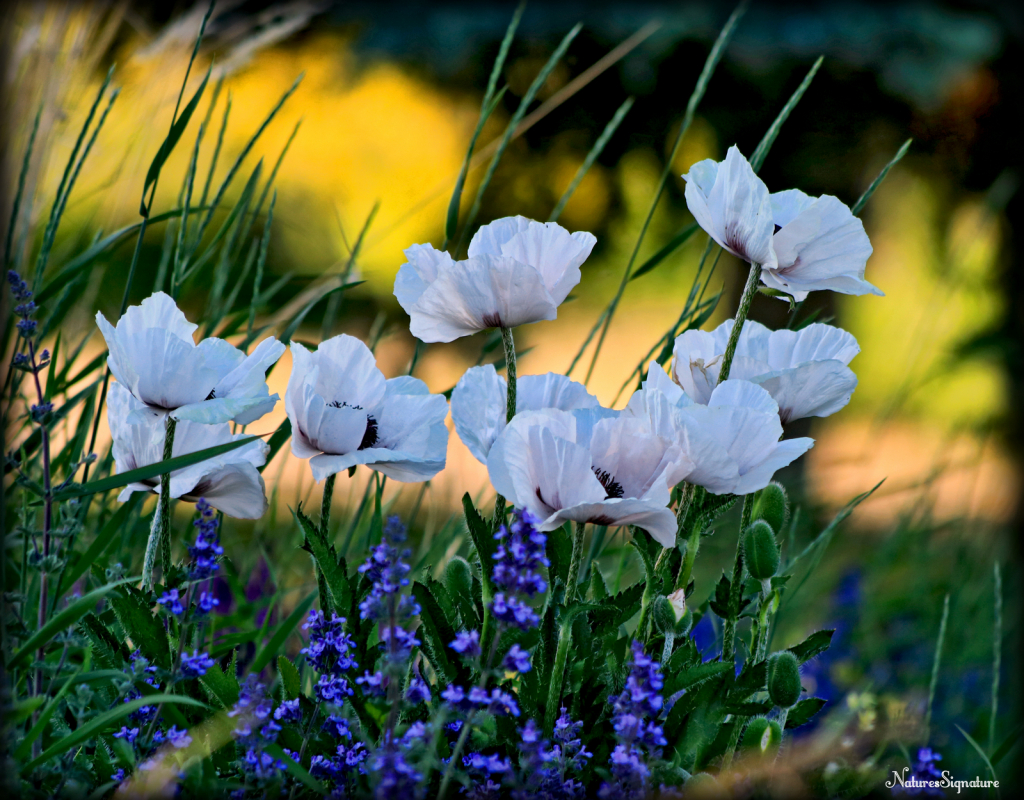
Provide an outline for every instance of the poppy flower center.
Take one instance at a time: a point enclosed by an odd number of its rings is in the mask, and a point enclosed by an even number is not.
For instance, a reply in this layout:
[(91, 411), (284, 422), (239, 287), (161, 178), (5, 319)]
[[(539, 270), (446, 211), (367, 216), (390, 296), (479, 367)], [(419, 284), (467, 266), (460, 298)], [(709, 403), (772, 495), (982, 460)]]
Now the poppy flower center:
[(613, 476), (608, 471), (599, 469), (598, 467), (593, 467), (592, 469), (606, 492), (606, 499), (622, 498), (624, 495), (624, 490), (622, 486), (619, 482), (615, 481)]
[[(359, 446), (357, 449), (361, 450), (374, 447), (378, 441), (378, 423), (373, 416), (367, 415), (367, 422), (365, 431)], [(353, 405), (348, 404), (347, 401), (334, 401), (329, 404), (330, 407), (339, 408), (343, 408), (347, 407), (357, 410), (363, 410), (363, 407), (357, 404)]]

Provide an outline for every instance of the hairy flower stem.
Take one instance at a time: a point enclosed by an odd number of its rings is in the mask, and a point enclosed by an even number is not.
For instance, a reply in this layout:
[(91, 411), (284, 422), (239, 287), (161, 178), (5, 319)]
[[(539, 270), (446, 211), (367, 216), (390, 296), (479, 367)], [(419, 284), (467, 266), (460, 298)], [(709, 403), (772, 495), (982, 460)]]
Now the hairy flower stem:
[[(564, 623), (560, 626), (559, 635), (549, 689), (545, 717), (545, 730), (553, 731), (560, 705), (565, 668), (572, 637), (572, 624), (571, 619), (568, 624)], [(566, 586), (564, 602), (567, 607), (576, 600), (578, 578), (583, 557), (583, 549), (585, 522), (577, 522), (574, 533), (572, 554)]]
[(742, 329), (759, 286), (761, 273), (761, 264), (751, 263), (750, 270), (735, 317), (735, 321), (724, 354), (719, 377), (719, 384), (728, 378)]
[(328, 533), (328, 529), (331, 507), (336, 475), (332, 474), (326, 478), (323, 494), (321, 507), (320, 522), (321, 531), (326, 540)]
[(735, 634), (740, 608), (740, 602), (742, 594), (742, 580), (744, 568), (742, 546), (742, 534), (750, 524), (753, 503), (751, 495), (745, 495), (741, 514), (740, 531), (737, 541), (737, 546), (732, 576), (730, 585), (728, 613), (724, 626), (722, 660), (727, 661), (734, 659), (735, 651)]
[[(154, 575), (159, 552), (165, 576), (170, 567), (170, 472), (165, 472), (160, 479), (160, 491), (144, 559), (143, 572), (143, 587), (152, 590), (155, 584)], [(163, 461), (169, 460), (172, 456), (176, 422), (169, 414), (165, 424), (165, 437), (163, 453)]]
[[(304, 755), (307, 748), (314, 722), (318, 715), (322, 702), (322, 698), (318, 698), (306, 727), (298, 755), (295, 761), (301, 766)], [(290, 791), (288, 800), (294, 800), (295, 795), (298, 788), (298, 783), (295, 783)]]

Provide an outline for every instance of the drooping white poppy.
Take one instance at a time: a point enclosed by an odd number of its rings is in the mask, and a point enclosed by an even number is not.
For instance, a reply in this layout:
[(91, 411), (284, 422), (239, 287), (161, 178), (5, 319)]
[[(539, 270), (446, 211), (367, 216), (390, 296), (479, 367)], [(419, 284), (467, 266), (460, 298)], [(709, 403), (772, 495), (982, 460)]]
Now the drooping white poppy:
[[(170, 497), (194, 502), (201, 498), (229, 516), (241, 519), (257, 519), (265, 513), (268, 506), (263, 479), (257, 468), (266, 462), (269, 446), (262, 439), (254, 441), (229, 452), (170, 473)], [(121, 383), (113, 383), (108, 394), (108, 420), (113, 440), (112, 449), (118, 473), (158, 463), (163, 459), (165, 418), (138, 400)], [(171, 456), (176, 457), (245, 438), (246, 434), (232, 434), (228, 422), (208, 424), (179, 420), (176, 426)], [(118, 499), (123, 502), (135, 491), (160, 493), (160, 478), (156, 477), (143, 483), (129, 483), (121, 492)]]
[[(271, 337), (263, 340), (249, 356), (222, 339), (208, 337), (196, 345), (192, 336), (198, 325), (190, 323), (167, 294), (158, 292), (143, 301), (141, 305), (130, 307), (113, 327), (99, 311), (96, 320), (109, 348), (107, 363), (116, 380), (149, 409), (182, 420), (210, 424), (232, 421), (241, 424), (251, 423), (271, 410), (279, 398), (277, 394), (271, 396), (266, 381), (266, 371), (284, 352), (284, 345)], [(141, 409), (133, 419), (141, 420)]]
[(699, 225), (723, 248), (746, 261), (760, 264), (763, 268), (774, 269), (777, 263), (773, 242), (774, 225), (769, 190), (736, 146), (731, 146), (723, 163), (708, 159), (695, 163), (687, 174), (682, 176), (686, 182), (685, 197), (688, 208)]
[(851, 295), (884, 294), (864, 278), (866, 263), (873, 250), (861, 220), (854, 216), (850, 208), (833, 196), (810, 197), (798, 189), (772, 193), (770, 198), (775, 231), (773, 243), (778, 265), (764, 268), (761, 279), (764, 284), (787, 293), (799, 301), (805, 299), (809, 291), (829, 290)]
[(728, 492), (741, 495), (760, 490), (768, 484), (776, 471), (790, 464), (813, 446), (813, 439), (803, 437), (779, 441), (783, 431), (777, 405), (768, 392), (760, 386), (745, 380), (727, 379), (714, 389), (707, 405), (694, 404), (679, 409), (679, 414), (690, 419), (704, 432), (716, 439), (736, 465), (738, 475), (731, 487), (720, 484), (707, 485), (696, 479), (691, 482), (700, 483), (713, 493), (720, 494)]
[(549, 531), (569, 520), (608, 525), (635, 525), (644, 529), (664, 547), (675, 544), (676, 520), (669, 508), (670, 489), (692, 468), (677, 446), (656, 435), (643, 420), (618, 415), (593, 422), (597, 417), (590, 408), (575, 412), (547, 409), (518, 414), (496, 439), (488, 455), (488, 472), (495, 489), (519, 508), (525, 508), (541, 520), (538, 530)]
[[(455, 428), (459, 436), (476, 459), (486, 465), (491, 446), (506, 424), (507, 384), (505, 377), (498, 374), (491, 364), (468, 369), (453, 390), (451, 397), (451, 412)], [(583, 385), (561, 374), (549, 373), (542, 375), (522, 375), (517, 378), (516, 413), (552, 408), (568, 411), (585, 408), (599, 408), (599, 402)]]
[[(777, 403), (782, 422), (813, 416), (829, 416), (847, 405), (857, 384), (857, 377), (847, 365), (859, 352), (859, 345), (851, 334), (837, 327), (819, 323), (809, 325), (798, 331), (786, 330), (773, 331), (755, 321), (747, 320), (741, 331), (729, 378), (748, 380), (765, 388)], [(692, 400), (706, 405), (718, 381), (722, 358), (735, 321), (728, 319), (712, 332), (690, 330), (677, 337), (674, 347), (673, 375)]]
[(292, 343), (293, 366), (285, 398), (285, 407), (292, 426), (291, 452), (299, 458), (309, 459), (314, 479), (318, 481), (359, 464), (364, 464), (396, 480), (407, 482), (428, 480), (445, 467), (448, 432), (444, 422), (448, 404), (442, 395), (429, 393), (426, 384), (416, 378), (405, 376), (387, 380), (377, 367), (370, 349), (357, 338), (342, 334), (322, 342), (314, 353), (297, 343)]
[(410, 331), (424, 342), (447, 342), (488, 328), (499, 327), (512, 328), (526, 323), (556, 319), (557, 308), (581, 278), (580, 267), (589, 255), (597, 239), (592, 234), (583, 232), (570, 233), (555, 223), (541, 223), (518, 216), (499, 219), (480, 228), (471, 240), (467, 260), (455, 262), (448, 253), (423, 244), (411, 246), (404, 252), (408, 260), (396, 275), (394, 292), (401, 306), (410, 316)]

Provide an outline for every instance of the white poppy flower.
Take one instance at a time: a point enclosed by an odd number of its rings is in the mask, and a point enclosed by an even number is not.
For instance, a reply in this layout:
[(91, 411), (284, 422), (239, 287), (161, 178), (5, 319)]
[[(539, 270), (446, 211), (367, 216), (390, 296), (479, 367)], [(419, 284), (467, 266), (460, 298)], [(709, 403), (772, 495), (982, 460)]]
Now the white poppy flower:
[(769, 190), (736, 146), (731, 146), (723, 163), (708, 159), (695, 163), (687, 174), (682, 176), (686, 182), (685, 197), (688, 208), (699, 225), (723, 248), (746, 261), (760, 264), (763, 268), (774, 269), (776, 265), (776, 255), (773, 245), (774, 224)]
[(716, 482), (709, 485), (695, 478), (693, 483), (700, 483), (713, 493), (720, 494), (728, 492), (741, 495), (760, 490), (768, 484), (777, 470), (790, 464), (813, 446), (813, 440), (805, 437), (779, 441), (783, 431), (778, 411), (778, 406), (766, 390), (746, 380), (728, 379), (714, 389), (707, 405), (696, 404), (680, 408), (679, 414), (690, 419), (704, 432), (714, 438), (725, 450), (736, 465), (738, 476), (731, 486)]
[(292, 343), (293, 366), (285, 397), (285, 407), (292, 426), (291, 450), (296, 457), (309, 459), (314, 479), (318, 481), (359, 464), (364, 464), (394, 479), (405, 482), (429, 480), (445, 467), (448, 432), (444, 422), (448, 410), (444, 396), (429, 393), (426, 384), (410, 375), (387, 380), (377, 367), (370, 349), (359, 339), (343, 334), (323, 342), (314, 353), (296, 343)]
[(861, 220), (854, 216), (850, 208), (833, 196), (811, 197), (799, 190), (793, 189), (772, 194), (770, 199), (775, 232), (772, 240), (777, 260), (776, 266), (764, 268), (761, 279), (764, 284), (792, 295), (798, 301), (806, 298), (809, 291), (830, 290), (850, 295), (884, 294), (864, 279), (866, 263), (873, 251)]
[[(229, 516), (242, 519), (257, 519), (265, 513), (268, 506), (263, 479), (257, 468), (266, 462), (269, 446), (261, 439), (224, 454), (170, 473), (170, 496), (194, 502), (201, 498)], [(139, 402), (121, 383), (113, 383), (108, 394), (108, 420), (113, 440), (112, 449), (118, 473), (158, 463), (164, 458), (165, 417)], [(228, 423), (208, 424), (178, 420), (171, 455), (176, 457), (245, 438), (246, 434), (232, 434)], [(135, 491), (160, 493), (160, 477), (155, 477), (143, 483), (130, 483), (122, 490), (118, 499), (123, 502)]]
[[(265, 374), (284, 352), (284, 345), (273, 338), (264, 339), (249, 356), (222, 339), (208, 338), (196, 345), (192, 336), (198, 325), (190, 323), (167, 294), (158, 292), (143, 301), (141, 305), (130, 307), (113, 327), (99, 311), (96, 320), (109, 348), (108, 365), (113, 375), (132, 395), (149, 409), (182, 420), (210, 424), (232, 421), (243, 425), (255, 421), (273, 408), (279, 398), (277, 394), (270, 396)], [(132, 420), (140, 421), (143, 410), (138, 410)]]
[(455, 262), (447, 252), (438, 251), (429, 245), (414, 245), (405, 251), (408, 262), (401, 267), (396, 277), (394, 292), (401, 306), (410, 316), (410, 331), (424, 342), (447, 342), (488, 328), (499, 327), (513, 328), (523, 324), (556, 318), (557, 308), (581, 278), (580, 267), (589, 255), (597, 239), (592, 234), (583, 232), (570, 233), (555, 223), (541, 223), (518, 216), (500, 219), (481, 227), (471, 240), (467, 260)]
[[(507, 379), (499, 374), (491, 364), (468, 369), (453, 390), (451, 397), (451, 412), (455, 428), (460, 438), (477, 460), (486, 465), (491, 445), (506, 426), (507, 390)], [(552, 408), (568, 411), (585, 408), (599, 408), (599, 402), (583, 385), (561, 374), (549, 373), (542, 375), (524, 375), (517, 378), (516, 413)]]
[[(729, 378), (748, 380), (765, 388), (777, 403), (782, 422), (813, 416), (829, 416), (847, 405), (857, 384), (857, 377), (847, 365), (859, 352), (859, 345), (851, 334), (836, 327), (815, 322), (798, 331), (786, 330), (771, 331), (759, 323), (747, 319), (741, 332)], [(718, 380), (721, 362), (734, 322), (728, 319), (712, 332), (694, 330), (685, 332), (675, 339), (673, 376), (693, 401), (706, 405)]]
[(671, 488), (692, 468), (677, 446), (654, 434), (644, 420), (616, 415), (593, 422), (599, 415), (589, 408), (576, 412), (547, 409), (518, 414), (496, 439), (488, 455), (488, 472), (495, 489), (517, 507), (527, 509), (541, 520), (538, 530), (551, 531), (568, 520), (616, 526), (632, 524), (644, 529), (664, 547), (675, 544), (676, 519), (668, 507)]

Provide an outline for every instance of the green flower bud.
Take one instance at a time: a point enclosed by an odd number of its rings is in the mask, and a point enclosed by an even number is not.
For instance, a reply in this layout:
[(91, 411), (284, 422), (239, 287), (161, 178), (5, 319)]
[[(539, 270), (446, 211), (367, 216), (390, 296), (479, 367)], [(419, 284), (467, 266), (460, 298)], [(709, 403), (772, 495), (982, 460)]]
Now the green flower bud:
[(781, 651), (771, 656), (768, 661), (768, 676), (767, 685), (770, 698), (774, 704), (781, 708), (789, 708), (796, 704), (800, 697), (802, 690), (800, 679), (799, 664), (795, 655), (789, 651)]
[(782, 729), (778, 722), (761, 717), (757, 717), (751, 721), (743, 735), (742, 744), (743, 749), (751, 752), (772, 755), (778, 750), (782, 740)]
[(686, 635), (689, 631), (692, 625), (693, 619), (692, 613), (686, 603), (685, 589), (681, 588), (668, 595), (667, 599), (671, 606), (674, 614), (676, 635)]
[(780, 554), (773, 530), (765, 521), (759, 520), (748, 527), (744, 533), (743, 540), (743, 550), (746, 566), (750, 575), (757, 580), (762, 581), (769, 579), (776, 574), (780, 565)]
[(785, 490), (779, 483), (773, 482), (756, 494), (752, 514), (752, 520), (764, 520), (777, 534), (781, 531), (788, 517), (789, 512), (787, 496)]
[(469, 563), (463, 558), (459, 556), (454, 556), (445, 567), (443, 578), (444, 585), (453, 598), (458, 597), (472, 597), (472, 569)]

